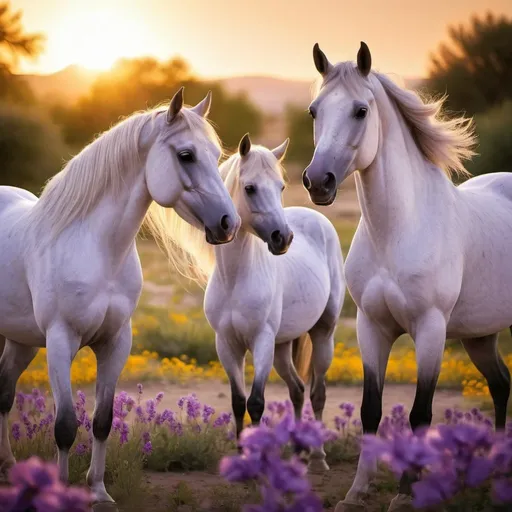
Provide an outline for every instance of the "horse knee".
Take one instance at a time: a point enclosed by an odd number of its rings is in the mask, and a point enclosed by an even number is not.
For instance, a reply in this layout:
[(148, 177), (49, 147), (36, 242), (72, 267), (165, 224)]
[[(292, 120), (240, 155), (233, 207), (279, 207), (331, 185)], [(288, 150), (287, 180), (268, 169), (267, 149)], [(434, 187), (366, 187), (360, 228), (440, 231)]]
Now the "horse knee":
[(265, 403), (263, 393), (256, 392), (258, 393), (252, 393), (247, 402), (247, 407), (251, 420), (254, 425), (259, 424), (264, 411)]
[(108, 406), (104, 406), (99, 408), (95, 411), (93, 421), (93, 434), (95, 438), (99, 441), (106, 441), (110, 433), (112, 425), (113, 417), (113, 405), (111, 404)]
[(57, 447), (62, 451), (69, 451), (75, 440), (78, 429), (78, 421), (75, 413), (72, 407), (68, 407), (58, 411), (54, 430)]

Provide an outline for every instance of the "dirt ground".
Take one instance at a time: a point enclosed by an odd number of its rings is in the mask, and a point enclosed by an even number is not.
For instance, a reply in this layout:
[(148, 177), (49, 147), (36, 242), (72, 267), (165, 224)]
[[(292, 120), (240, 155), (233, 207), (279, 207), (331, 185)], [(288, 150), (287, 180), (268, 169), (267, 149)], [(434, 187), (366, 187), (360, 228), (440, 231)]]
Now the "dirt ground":
[[(173, 504), (171, 508), (162, 508), (162, 500), (181, 484), (185, 483), (187, 488), (194, 494), (198, 495), (206, 490), (224, 486), (224, 494), (234, 493), (236, 489), (235, 484), (230, 484), (225, 488), (226, 482), (214, 473), (193, 471), (189, 473), (163, 473), (147, 472), (146, 475), (152, 488), (152, 496), (147, 505), (147, 510), (173, 510), (187, 512), (193, 512), (194, 509), (186, 505)], [(195, 393), (201, 402), (213, 406), (217, 412), (231, 411), (230, 392), (227, 384), (220, 382), (202, 382), (195, 385), (182, 385), (149, 383), (144, 386), (143, 398), (147, 399), (154, 396), (160, 391), (166, 393), (160, 407), (177, 410), (177, 399), (186, 394)], [(350, 486), (356, 470), (357, 462), (355, 458), (333, 467), (323, 475), (310, 475), (314, 490), (324, 500), (326, 512), (333, 511), (338, 501), (343, 498)], [(356, 404), (356, 414), (358, 418), (362, 392), (362, 386), (329, 386), (327, 392), (327, 401), (324, 420), (332, 429), (334, 417), (340, 413), (338, 406), (343, 400)], [(386, 415), (394, 404), (403, 403), (410, 410), (416, 388), (412, 385), (399, 385), (387, 384), (384, 391), (383, 410)], [(381, 478), (372, 489), (366, 511), (371, 512), (380, 512), (387, 509), (388, 504), (396, 493), (396, 487)], [(455, 406), (464, 407), (463, 398), (459, 392), (447, 390), (437, 390), (434, 402), (434, 422), (440, 421), (446, 408)], [(266, 401), (288, 399), (286, 386), (279, 384), (268, 384), (266, 391)], [(121, 384), (119, 388), (127, 391), (134, 396), (137, 392), (136, 386)], [(218, 510), (213, 503), (206, 509)], [(227, 512), (235, 509), (222, 507), (222, 511)], [(223, 495), (222, 503), (230, 499)]]

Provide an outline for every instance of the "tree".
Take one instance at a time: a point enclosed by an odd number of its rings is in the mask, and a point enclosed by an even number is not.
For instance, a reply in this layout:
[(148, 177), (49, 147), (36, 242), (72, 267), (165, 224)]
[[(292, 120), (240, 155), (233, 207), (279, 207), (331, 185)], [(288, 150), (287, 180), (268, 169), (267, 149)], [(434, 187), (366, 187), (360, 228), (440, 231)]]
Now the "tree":
[(187, 63), (178, 57), (163, 63), (153, 58), (120, 59), (112, 70), (102, 73), (93, 85), (89, 94), (82, 98), (72, 107), (57, 106), (53, 111), (55, 120), (62, 125), (66, 141), (77, 149), (92, 139), (93, 136), (107, 129), (121, 118), (135, 111), (156, 106), (163, 101), (170, 98), (181, 85), (185, 85), (185, 99), (187, 103), (193, 105), (202, 99), (210, 89), (213, 93), (213, 100), (210, 118), (217, 128), (221, 138), (230, 149), (235, 148), (243, 134), (248, 131), (256, 135), (261, 131), (262, 116), (255, 106), (245, 97), (228, 95), (218, 83), (200, 82), (193, 76)]
[(313, 132), (313, 123), (312, 119), (306, 110), (292, 105), (288, 105), (285, 112), (287, 127), (287, 132), (290, 139), (290, 146), (287, 155), (287, 160), (299, 163), (303, 166), (307, 165), (311, 159), (314, 151)]
[(33, 101), (33, 96), (27, 83), (13, 74), (17, 66), (21, 56), (30, 57), (36, 57), (42, 52), (44, 37), (39, 34), (25, 34), (21, 23), (22, 11), (12, 13), (9, 2), (0, 3), (0, 98), (10, 101), (21, 102), (26, 102)]
[(451, 42), (441, 44), (436, 54), (431, 56), (429, 88), (436, 93), (448, 93), (448, 108), (455, 111), (465, 111), (471, 114), (479, 113), (512, 98), (512, 21), (504, 16), (498, 16), (488, 13), (484, 18), (473, 17), (468, 25), (451, 26), (448, 30)]
[(69, 158), (69, 152), (64, 144), (58, 127), (42, 113), (33, 108), (29, 109), (14, 105), (0, 104), (0, 160), (2, 164), (0, 168), (0, 184), (21, 187), (25, 188), (35, 193), (39, 192), (46, 180), (61, 170), (65, 156)]

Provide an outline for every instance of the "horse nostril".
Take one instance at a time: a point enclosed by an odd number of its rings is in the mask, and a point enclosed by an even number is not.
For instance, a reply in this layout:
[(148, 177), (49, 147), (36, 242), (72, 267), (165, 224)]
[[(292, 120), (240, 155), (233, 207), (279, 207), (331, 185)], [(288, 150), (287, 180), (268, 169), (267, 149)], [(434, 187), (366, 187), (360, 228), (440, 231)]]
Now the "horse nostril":
[(311, 182), (308, 177), (306, 171), (304, 171), (302, 177), (303, 184), (306, 189), (309, 190), (311, 187)]
[(333, 173), (329, 172), (328, 172), (325, 177), (322, 184), (324, 189), (329, 191), (336, 187), (336, 179)]
[(221, 228), (226, 232), (230, 227), (229, 217), (228, 215), (224, 215), (221, 219), (220, 224)]
[(279, 230), (276, 230), (271, 233), (271, 241), (275, 244), (280, 244), (282, 240), (282, 238), (281, 234)]

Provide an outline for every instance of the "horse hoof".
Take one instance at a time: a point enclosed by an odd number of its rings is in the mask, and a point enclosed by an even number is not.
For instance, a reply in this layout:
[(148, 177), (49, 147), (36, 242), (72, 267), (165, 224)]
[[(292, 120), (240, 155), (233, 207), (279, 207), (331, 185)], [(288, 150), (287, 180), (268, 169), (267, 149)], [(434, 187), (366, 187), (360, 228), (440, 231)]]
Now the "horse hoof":
[(413, 506), (412, 501), (412, 496), (404, 494), (399, 494), (393, 498), (388, 509), (388, 512), (413, 512), (416, 510)]
[(313, 473), (323, 473), (330, 470), (328, 469), (330, 469), (328, 465), (325, 460), (326, 459), (311, 459), (308, 464), (308, 472)]
[(92, 507), (93, 512), (119, 512), (116, 503), (114, 502), (104, 501), (106, 502), (102, 502), (94, 503)]
[(335, 509), (335, 512), (365, 512), (367, 508), (363, 502), (361, 501), (357, 503), (353, 502), (351, 502), (339, 501)]

